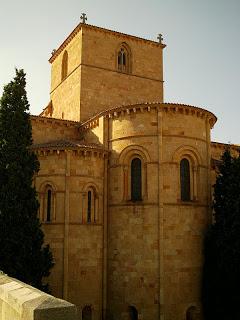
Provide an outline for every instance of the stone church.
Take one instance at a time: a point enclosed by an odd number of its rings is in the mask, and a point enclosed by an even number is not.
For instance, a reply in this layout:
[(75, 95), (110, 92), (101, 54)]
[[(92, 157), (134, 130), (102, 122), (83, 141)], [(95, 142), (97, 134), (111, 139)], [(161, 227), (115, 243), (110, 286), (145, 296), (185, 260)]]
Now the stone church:
[[(200, 299), (201, 271), (203, 256), (202, 247), (204, 232), (212, 219), (211, 207), (212, 187), (216, 176), (215, 167), (224, 149), (224, 144), (212, 142), (210, 132), (218, 118), (212, 113), (199, 107), (181, 104), (164, 102), (163, 81), (163, 50), (165, 46), (159, 37), (159, 42), (152, 41), (90, 25), (82, 21), (51, 55), (51, 79), (50, 102), (39, 116), (32, 116), (34, 148), (40, 162), (40, 171), (34, 179), (40, 202), (39, 216), (45, 233), (46, 242), (50, 244), (56, 262), (49, 279), (53, 294), (78, 305), (79, 319), (88, 320), (112, 319), (173, 320), (200, 319), (201, 310)], [(233, 153), (238, 147), (232, 146)]]

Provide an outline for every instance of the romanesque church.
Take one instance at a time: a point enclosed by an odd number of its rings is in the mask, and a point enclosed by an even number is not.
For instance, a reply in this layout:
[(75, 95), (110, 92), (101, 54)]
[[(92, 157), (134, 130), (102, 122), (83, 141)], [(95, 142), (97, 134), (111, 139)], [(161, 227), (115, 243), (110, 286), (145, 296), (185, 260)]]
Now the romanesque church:
[[(34, 179), (40, 202), (39, 216), (45, 233), (46, 242), (50, 244), (55, 258), (55, 264), (49, 280), (53, 294), (77, 305), (80, 320), (120, 320), (125, 319), (160, 320), (180, 320), (201, 319), (200, 295), (201, 271), (203, 256), (202, 248), (204, 232), (212, 219), (211, 207), (212, 187), (216, 176), (215, 166), (225, 148), (224, 144), (211, 142), (211, 131), (217, 119), (214, 114), (199, 107), (182, 104), (164, 102), (163, 81), (163, 51), (165, 46), (160, 39), (156, 42), (90, 25), (82, 21), (50, 56), (51, 72), (50, 102), (40, 115), (31, 117), (34, 143), (33, 147), (40, 161), (40, 171)], [(238, 147), (232, 146), (233, 152)]]

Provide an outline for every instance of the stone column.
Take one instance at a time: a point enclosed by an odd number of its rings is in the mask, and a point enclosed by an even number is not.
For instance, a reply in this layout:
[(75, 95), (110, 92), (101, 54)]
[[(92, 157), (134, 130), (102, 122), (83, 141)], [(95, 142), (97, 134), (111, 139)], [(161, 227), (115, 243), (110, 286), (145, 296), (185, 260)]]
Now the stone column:
[(69, 189), (70, 169), (70, 159), (71, 155), (70, 151), (66, 150), (66, 157), (65, 178), (65, 201), (64, 230), (64, 242), (63, 263), (63, 298), (67, 300), (68, 298), (68, 268), (69, 242)]

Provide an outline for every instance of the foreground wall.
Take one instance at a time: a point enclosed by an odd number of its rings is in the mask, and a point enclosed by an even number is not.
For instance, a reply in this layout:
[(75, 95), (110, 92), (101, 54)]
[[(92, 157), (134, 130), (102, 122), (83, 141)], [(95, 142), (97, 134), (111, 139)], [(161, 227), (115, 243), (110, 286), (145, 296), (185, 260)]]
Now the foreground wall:
[(13, 278), (8, 277), (7, 275), (1, 274), (0, 277), (0, 320), (62, 320), (76, 320), (76, 307), (72, 304), (66, 301), (56, 298), (28, 285)]

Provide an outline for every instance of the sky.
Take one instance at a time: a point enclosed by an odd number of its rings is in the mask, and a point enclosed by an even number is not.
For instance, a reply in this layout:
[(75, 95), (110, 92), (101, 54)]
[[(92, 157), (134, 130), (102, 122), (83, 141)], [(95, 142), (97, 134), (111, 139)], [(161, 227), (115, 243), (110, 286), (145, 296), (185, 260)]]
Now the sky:
[(50, 65), (48, 61), (52, 50), (58, 47), (80, 21), (81, 13), (86, 13), (90, 24), (156, 41), (159, 33), (163, 34), (164, 42), (167, 46), (164, 50), (164, 102), (184, 103), (204, 108), (214, 113), (219, 118), (212, 132), (212, 141), (240, 144), (239, 126), (240, 112), (240, 0), (100, 0), (13, 0), (9, 1), (0, 0), (0, 97), (4, 86), (14, 77), (15, 67), (24, 69), (27, 75), (27, 90), (31, 114), (39, 114), (49, 101), (50, 81)]

